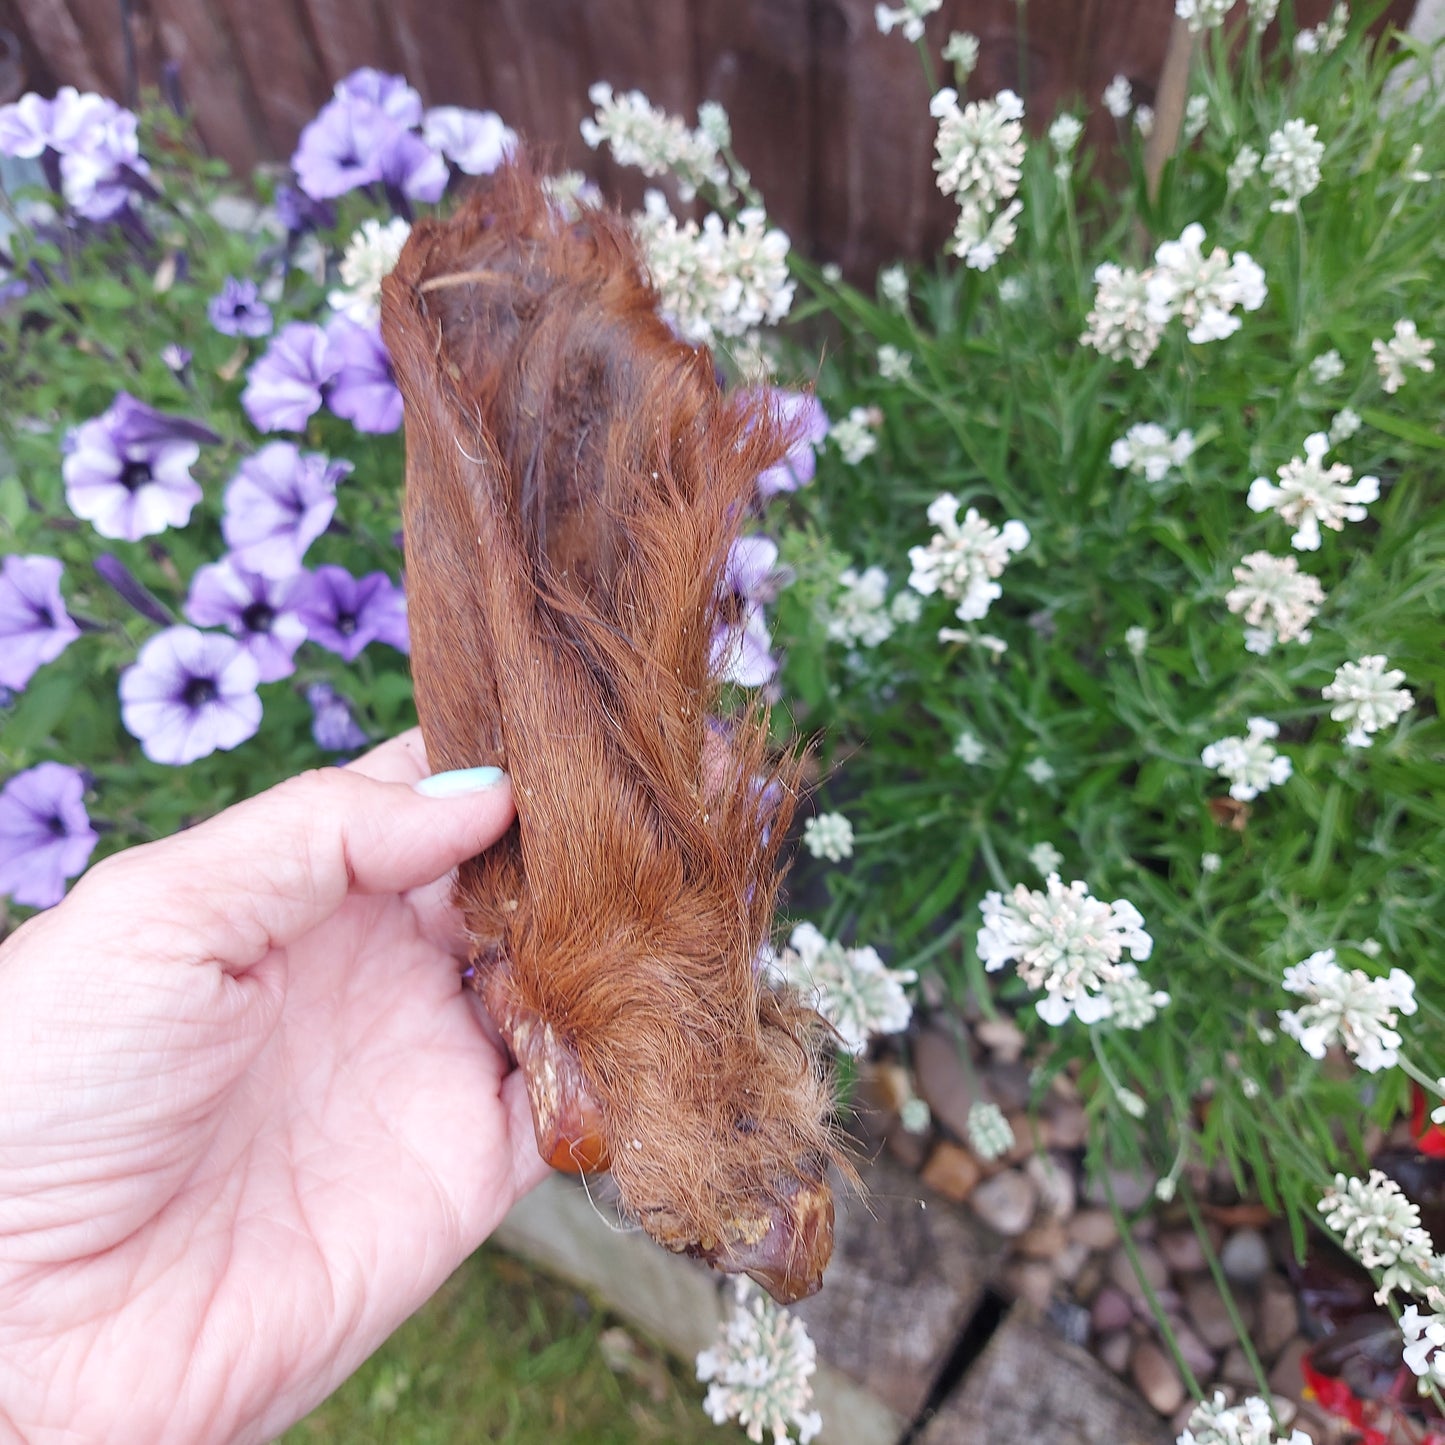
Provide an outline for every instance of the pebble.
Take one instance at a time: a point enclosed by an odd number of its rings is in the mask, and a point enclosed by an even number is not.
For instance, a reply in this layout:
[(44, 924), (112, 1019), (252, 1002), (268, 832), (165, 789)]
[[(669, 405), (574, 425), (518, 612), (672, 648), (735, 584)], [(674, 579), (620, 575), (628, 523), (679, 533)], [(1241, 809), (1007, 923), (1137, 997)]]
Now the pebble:
[[(1106, 1170), (1106, 1176), (1113, 1189), (1114, 1197), (1119, 1208), (1127, 1213), (1141, 1208), (1153, 1195), (1158, 1176), (1150, 1170)], [(1107, 1206), (1109, 1197), (1104, 1178), (1095, 1178), (1090, 1181), (1085, 1196), (1090, 1204)]]
[(1207, 1263), (1203, 1246), (1195, 1231), (1190, 1228), (1177, 1228), (1160, 1231), (1157, 1237), (1157, 1246), (1171, 1270), (1178, 1274), (1188, 1274), (1204, 1271)]
[(1012, 1020), (1003, 1018), (981, 1020), (974, 1028), (975, 1035), (988, 1051), (1002, 1063), (1015, 1063), (1022, 1057), (1026, 1041), (1024, 1033)]
[(967, 1138), (967, 1119), (970, 1108), (980, 1097), (976, 1082), (965, 1069), (959, 1053), (968, 1046), (943, 1029), (927, 1025), (920, 1032), (913, 1046), (913, 1062), (918, 1093), (929, 1105), (935, 1119), (961, 1141)]
[(1098, 1336), (1127, 1328), (1134, 1318), (1134, 1309), (1130, 1297), (1114, 1286), (1106, 1285), (1096, 1294), (1091, 1307), (1091, 1323)]
[[(1061, 1280), (1075, 1285), (1090, 1257), (1090, 1252), (1087, 1247), (1075, 1241), (1067, 1241), (1055, 1263), (1056, 1272)], [(1076, 1288), (1075, 1293), (1080, 1293)]]
[(1135, 1384), (1148, 1403), (1162, 1416), (1170, 1416), (1183, 1404), (1186, 1394), (1185, 1387), (1175, 1365), (1162, 1348), (1147, 1339), (1136, 1344), (1130, 1362), (1130, 1372)]
[(1014, 1142), (1003, 1158), (1010, 1164), (1017, 1164), (1029, 1159), (1034, 1155), (1041, 1142), (1036, 1136), (1036, 1127), (1035, 1122), (1026, 1111), (1016, 1110), (1004, 1114), (1013, 1136)]
[(1136, 1243), (1135, 1250), (1139, 1264), (1137, 1273), (1126, 1247), (1122, 1243), (1116, 1246), (1109, 1259), (1108, 1273), (1111, 1282), (1131, 1298), (1147, 1304), (1147, 1295), (1139, 1276), (1157, 1293), (1168, 1285), (1170, 1278), (1169, 1271), (1158, 1251), (1148, 1243)]
[(1133, 1349), (1133, 1339), (1127, 1331), (1121, 1330), (1105, 1336), (1098, 1341), (1096, 1352), (1098, 1356), (1110, 1369), (1122, 1375), (1126, 1369)]
[(1067, 1220), (1075, 1211), (1077, 1204), (1077, 1184), (1074, 1171), (1067, 1159), (1052, 1155), (1037, 1155), (1029, 1160), (1025, 1167), (1026, 1172), (1033, 1181), (1038, 1191), (1041, 1210), (1058, 1220)]
[(1111, 1247), (1118, 1239), (1118, 1231), (1113, 1217), (1107, 1209), (1087, 1208), (1075, 1214), (1068, 1222), (1067, 1231), (1071, 1239), (1092, 1250), (1102, 1250)]
[(1293, 1290), (1285, 1280), (1277, 1276), (1271, 1276), (1264, 1281), (1258, 1296), (1258, 1320), (1254, 1337), (1256, 1348), (1266, 1358), (1275, 1356), (1300, 1329), (1300, 1317), (1298, 1303)]
[(1030, 1064), (1019, 1061), (1010, 1064), (996, 1063), (987, 1070), (987, 1088), (993, 1099), (1005, 1112), (1027, 1109), (1032, 1093), (1033, 1070)]
[(1057, 1149), (1078, 1149), (1085, 1144), (1087, 1137), (1087, 1117), (1081, 1104), (1076, 1101), (1063, 1101), (1046, 1109), (1043, 1121), (1043, 1130), (1048, 1146)]
[(1213, 1377), (1217, 1362), (1217, 1354), (1207, 1347), (1195, 1332), (1185, 1323), (1175, 1320), (1171, 1324), (1179, 1352), (1185, 1363), (1198, 1379), (1205, 1383)]
[(1229, 1235), (1220, 1253), (1220, 1263), (1227, 1278), (1232, 1282), (1244, 1285), (1256, 1284), (1270, 1270), (1271, 1260), (1268, 1243), (1260, 1232), (1251, 1228), (1240, 1228)]
[[(1238, 1337), (1223, 1297), (1211, 1278), (1198, 1278), (1186, 1282), (1183, 1291), (1187, 1315), (1194, 1328), (1207, 1345), (1216, 1350), (1224, 1350), (1238, 1343)], [(1235, 1303), (1246, 1331), (1251, 1327), (1253, 1311), (1248, 1300), (1236, 1296)]]
[(1241, 1346), (1235, 1344), (1225, 1355), (1220, 1370), (1220, 1382), (1238, 1387), (1251, 1393), (1258, 1394), (1258, 1385), (1255, 1375)]
[(959, 1202), (967, 1200), (979, 1183), (982, 1176), (981, 1167), (970, 1151), (948, 1140), (941, 1140), (935, 1146), (921, 1172), (921, 1179), (924, 1184), (946, 1198)]
[(1043, 1218), (1028, 1229), (1019, 1237), (1016, 1247), (1018, 1253), (1025, 1258), (1041, 1260), (1055, 1260), (1062, 1254), (1068, 1243), (1064, 1225), (1054, 1218)]
[(1296, 1337), (1285, 1346), (1267, 1377), (1270, 1388), (1274, 1393), (1296, 1400), (1301, 1398), (1304, 1388), (1301, 1366), (1301, 1360), (1309, 1348), (1309, 1342), (1301, 1337)]
[(1016, 1298), (1025, 1300), (1041, 1312), (1047, 1310), (1053, 1292), (1054, 1274), (1049, 1264), (1036, 1260), (1021, 1260), (1008, 1265), (1002, 1273), (1002, 1282), (1005, 1290)]
[(1003, 1236), (1012, 1237), (1020, 1235), (1027, 1229), (1033, 1217), (1037, 1200), (1037, 1190), (1032, 1180), (1020, 1171), (1009, 1169), (989, 1178), (977, 1186), (970, 1197), (970, 1205), (982, 1222)]

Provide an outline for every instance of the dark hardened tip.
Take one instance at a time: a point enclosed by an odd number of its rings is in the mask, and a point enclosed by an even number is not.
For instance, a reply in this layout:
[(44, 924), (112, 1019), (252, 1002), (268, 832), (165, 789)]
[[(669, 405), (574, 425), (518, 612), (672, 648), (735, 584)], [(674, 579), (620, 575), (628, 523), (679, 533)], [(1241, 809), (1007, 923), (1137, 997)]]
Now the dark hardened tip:
[(818, 1292), (833, 1249), (834, 1209), (832, 1195), (825, 1181), (796, 1184), (785, 1200), (779, 1202), (768, 1215), (751, 1221), (738, 1221), (732, 1238), (719, 1245), (691, 1250), (723, 1273), (743, 1273), (763, 1287), (778, 1304), (792, 1304)]

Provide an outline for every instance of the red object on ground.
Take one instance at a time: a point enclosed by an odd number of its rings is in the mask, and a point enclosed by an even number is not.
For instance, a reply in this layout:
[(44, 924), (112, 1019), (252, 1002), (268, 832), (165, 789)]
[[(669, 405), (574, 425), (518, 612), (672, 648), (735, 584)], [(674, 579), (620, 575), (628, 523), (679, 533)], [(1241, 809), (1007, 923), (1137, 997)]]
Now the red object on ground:
[(1445, 1158), (1445, 1129), (1429, 1121), (1429, 1100), (1419, 1083), (1412, 1083), (1412, 1102), (1411, 1131), (1417, 1147), (1421, 1153), (1433, 1158)]
[(1395, 1402), (1414, 1396), (1416, 1379), (1403, 1365), (1386, 1399), (1363, 1401), (1343, 1378), (1322, 1373), (1316, 1366), (1312, 1349), (1303, 1356), (1300, 1366), (1306, 1395), (1327, 1413), (1349, 1424), (1359, 1434), (1358, 1445), (1445, 1445), (1445, 1435), (1409, 1420), (1395, 1406)]

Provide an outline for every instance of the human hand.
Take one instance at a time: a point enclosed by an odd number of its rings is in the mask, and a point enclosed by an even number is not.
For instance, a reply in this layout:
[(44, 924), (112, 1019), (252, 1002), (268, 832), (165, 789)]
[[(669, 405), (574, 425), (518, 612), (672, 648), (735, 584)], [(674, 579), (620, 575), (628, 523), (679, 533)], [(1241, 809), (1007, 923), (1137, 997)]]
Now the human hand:
[(173, 1442), (269, 1441), (328, 1394), (427, 1298), (541, 1176), (525, 1089), (457, 979), (465, 947), (444, 874), (503, 834), (513, 815), (508, 783), (458, 797), (422, 797), (410, 786), (427, 773), (419, 735), (410, 732), (348, 766), (299, 776), (176, 837), (121, 853), (95, 867), (60, 905), (26, 923), (0, 950), (0, 1439)]

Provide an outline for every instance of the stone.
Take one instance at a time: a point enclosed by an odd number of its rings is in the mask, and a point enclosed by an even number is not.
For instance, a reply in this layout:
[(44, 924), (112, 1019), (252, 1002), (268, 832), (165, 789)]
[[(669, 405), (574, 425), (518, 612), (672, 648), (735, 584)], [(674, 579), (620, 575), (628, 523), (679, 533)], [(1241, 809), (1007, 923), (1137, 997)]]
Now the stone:
[(1096, 1352), (1101, 1361), (1116, 1373), (1122, 1375), (1127, 1368), (1133, 1349), (1133, 1339), (1126, 1329), (1103, 1336), (1097, 1343)]
[(966, 1068), (959, 1054), (968, 1046), (937, 1025), (926, 1025), (919, 1033), (913, 1045), (913, 1062), (918, 1093), (928, 1104), (937, 1122), (950, 1131), (958, 1141), (966, 1140), (968, 1113), (973, 1104), (982, 1097), (976, 1080)]
[(1042, 1260), (1016, 1260), (1004, 1268), (1001, 1279), (1005, 1293), (1017, 1299), (1026, 1301), (1042, 1313), (1047, 1310), (1052, 1296), (1055, 1275), (1050, 1265)]
[(1110, 1254), (1108, 1270), (1110, 1280), (1128, 1296), (1147, 1306), (1148, 1297), (1140, 1276), (1157, 1293), (1169, 1284), (1169, 1271), (1158, 1251), (1149, 1243), (1138, 1243), (1135, 1247), (1135, 1255), (1138, 1260), (1138, 1270), (1122, 1242)]
[[(1238, 1335), (1223, 1297), (1211, 1278), (1201, 1277), (1186, 1282), (1183, 1289), (1185, 1308), (1189, 1320), (1203, 1341), (1213, 1350), (1226, 1350), (1238, 1341)], [(1248, 1300), (1235, 1295), (1235, 1303), (1246, 1331), (1251, 1329), (1253, 1311)]]
[(1257, 1306), (1258, 1317), (1254, 1337), (1255, 1346), (1262, 1356), (1270, 1358), (1279, 1353), (1300, 1328), (1300, 1313), (1297, 1298), (1286, 1280), (1278, 1276), (1270, 1276), (1265, 1279), (1259, 1291)]
[(1251, 1393), (1258, 1394), (1258, 1383), (1251, 1366), (1241, 1346), (1236, 1344), (1225, 1353), (1219, 1375), (1220, 1381)]
[(1066, 1243), (1055, 1262), (1056, 1272), (1061, 1280), (1071, 1283), (1077, 1282), (1085, 1265), (1090, 1257), (1090, 1251), (1084, 1245), (1066, 1238)]
[(919, 1172), (929, 1155), (929, 1133), (913, 1133), (904, 1129), (896, 1120), (885, 1138), (888, 1153), (906, 1168), (914, 1172)]
[(1127, 1213), (1137, 1210), (1153, 1197), (1158, 1175), (1146, 1169), (1136, 1170), (1113, 1169), (1106, 1171), (1106, 1177), (1096, 1177), (1090, 1180), (1084, 1195), (1089, 1203), (1108, 1207), (1109, 1193), (1105, 1178), (1112, 1187), (1114, 1198), (1120, 1210)]
[(1018, 1164), (1032, 1158), (1043, 1142), (1033, 1118), (1025, 1110), (1013, 1110), (1005, 1113), (1005, 1119), (1012, 1133), (1014, 1142), (1003, 1158), (1007, 1163)]
[(1087, 1208), (1073, 1215), (1067, 1226), (1068, 1236), (1073, 1240), (1092, 1250), (1103, 1250), (1112, 1247), (1118, 1240), (1118, 1231), (1113, 1217), (1107, 1209)]
[(1168, 1417), (1180, 1408), (1186, 1396), (1185, 1387), (1176, 1366), (1163, 1349), (1149, 1339), (1137, 1343), (1130, 1360), (1130, 1374), (1141, 1395), (1158, 1414)]
[(1213, 1378), (1217, 1362), (1217, 1353), (1207, 1347), (1193, 1329), (1183, 1321), (1173, 1320), (1171, 1326), (1179, 1353), (1188, 1367), (1201, 1382), (1207, 1382)]
[(948, 1199), (960, 1202), (968, 1200), (982, 1177), (981, 1168), (972, 1153), (965, 1148), (948, 1140), (940, 1140), (929, 1155), (920, 1176), (923, 1183)]
[(1254, 1285), (1271, 1269), (1271, 1259), (1268, 1243), (1259, 1231), (1251, 1228), (1241, 1228), (1232, 1232), (1226, 1240), (1220, 1252), (1220, 1264), (1226, 1276), (1233, 1284)]
[(1070, 1150), (1083, 1147), (1087, 1138), (1088, 1127), (1086, 1114), (1082, 1104), (1075, 1100), (1053, 1102), (1046, 1107), (1043, 1118), (1043, 1131), (1049, 1148)]
[(1062, 1254), (1068, 1243), (1067, 1236), (1063, 1224), (1056, 1219), (1044, 1217), (1035, 1223), (1020, 1236), (1015, 1247), (1018, 1254), (1028, 1259), (1053, 1260)]
[(1105, 1285), (1094, 1298), (1091, 1308), (1091, 1323), (1096, 1333), (1102, 1335), (1124, 1329), (1131, 1323), (1134, 1317), (1134, 1308), (1131, 1298), (1115, 1286)]
[(1271, 1391), (1297, 1401), (1302, 1398), (1304, 1388), (1301, 1361), (1309, 1348), (1309, 1342), (1301, 1337), (1297, 1337), (1285, 1345), (1267, 1377)]
[(980, 1043), (1001, 1063), (1015, 1063), (1021, 1058), (1024, 1051), (1026, 1040), (1022, 1031), (1010, 1018), (984, 1019), (974, 1026), (974, 1032)]
[(986, 1087), (989, 1095), (1006, 1113), (1013, 1110), (1027, 1110), (1032, 1093), (1033, 1071), (1031, 1065), (1021, 1061), (1006, 1064), (1001, 1061), (989, 1067), (986, 1078)]
[(1190, 1274), (1204, 1271), (1207, 1263), (1203, 1246), (1198, 1236), (1192, 1228), (1175, 1228), (1160, 1231), (1155, 1242), (1168, 1267), (1176, 1274)]
[(1028, 1162), (1024, 1169), (1037, 1188), (1041, 1211), (1058, 1220), (1066, 1220), (1074, 1213), (1077, 1206), (1077, 1183), (1072, 1163), (1061, 1155), (1035, 1155)]
[(1016, 1237), (1027, 1229), (1033, 1217), (1037, 1201), (1037, 1190), (1032, 1180), (1020, 1171), (1009, 1169), (984, 1181), (975, 1188), (969, 1201), (977, 1217), (990, 1228), (1007, 1237)]

